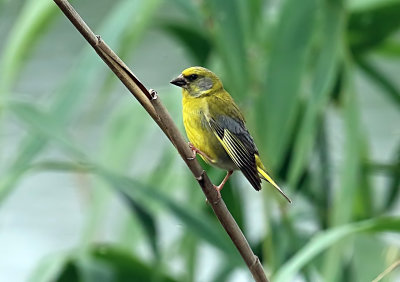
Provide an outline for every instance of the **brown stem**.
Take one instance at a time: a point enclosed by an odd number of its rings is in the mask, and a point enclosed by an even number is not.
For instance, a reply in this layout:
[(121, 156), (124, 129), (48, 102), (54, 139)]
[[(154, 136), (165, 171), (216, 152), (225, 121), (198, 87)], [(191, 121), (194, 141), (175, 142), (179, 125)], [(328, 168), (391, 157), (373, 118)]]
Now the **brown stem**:
[(222, 199), (218, 196), (218, 192), (214, 189), (213, 185), (205, 172), (195, 158), (192, 158), (192, 152), (173, 121), (167, 110), (161, 102), (159, 97), (154, 90), (149, 92), (146, 88), (124, 63), (106, 44), (100, 37), (95, 35), (67, 0), (54, 0), (65, 15), (111, 69), (156, 122), (176, 148), (198, 182), (218, 219), (232, 240), (248, 267), (256, 281), (268, 281), (258, 257), (254, 255), (246, 239)]

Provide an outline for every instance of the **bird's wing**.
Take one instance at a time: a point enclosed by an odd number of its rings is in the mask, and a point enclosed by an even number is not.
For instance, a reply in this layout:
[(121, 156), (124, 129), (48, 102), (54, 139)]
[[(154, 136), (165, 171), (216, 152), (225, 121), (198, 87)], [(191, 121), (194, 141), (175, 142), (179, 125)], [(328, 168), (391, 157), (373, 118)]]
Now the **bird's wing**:
[(242, 172), (256, 190), (261, 190), (261, 180), (258, 174), (255, 156), (258, 152), (253, 140), (246, 128), (243, 121), (232, 118), (226, 115), (221, 115), (214, 117), (207, 117), (208, 122), (215, 135), (218, 139), (234, 163)]

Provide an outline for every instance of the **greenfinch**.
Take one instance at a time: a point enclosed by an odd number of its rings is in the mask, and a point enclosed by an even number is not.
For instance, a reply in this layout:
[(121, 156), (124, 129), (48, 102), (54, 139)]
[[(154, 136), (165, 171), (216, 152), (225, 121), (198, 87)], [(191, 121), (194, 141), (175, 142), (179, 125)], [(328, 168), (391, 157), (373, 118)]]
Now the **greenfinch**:
[(230, 176), (235, 170), (240, 170), (251, 184), (258, 192), (261, 188), (261, 178), (272, 184), (290, 203), (291, 201), (269, 175), (260, 159), (258, 150), (251, 135), (245, 125), (245, 120), (241, 112), (228, 92), (225, 90), (221, 81), (213, 72), (205, 68), (196, 66), (185, 69), (177, 78), (173, 79), (170, 83), (182, 88), (183, 123), (189, 140), (189, 145), (195, 155), (199, 154), (204, 161), (212, 165), (228, 171), (226, 176), (219, 186), (214, 186), (219, 193)]

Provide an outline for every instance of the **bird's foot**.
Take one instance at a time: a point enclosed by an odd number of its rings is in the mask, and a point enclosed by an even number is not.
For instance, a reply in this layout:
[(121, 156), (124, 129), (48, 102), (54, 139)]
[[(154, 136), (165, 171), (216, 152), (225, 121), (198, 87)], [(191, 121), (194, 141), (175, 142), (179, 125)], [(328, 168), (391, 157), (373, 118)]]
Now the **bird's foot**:
[(202, 156), (208, 160), (208, 161), (212, 162), (212, 159), (207, 155), (203, 152), (197, 148), (190, 142), (188, 142), (188, 145), (191, 150), (192, 150), (192, 155), (193, 153), (192, 157), (189, 157), (186, 159), (191, 160), (195, 159), (197, 154), (201, 155)]
[(192, 157), (189, 157), (186, 159), (190, 160), (194, 160), (196, 157), (198, 150), (191, 142), (188, 142), (188, 145), (192, 152)]
[(225, 184), (231, 175), (232, 175), (233, 171), (228, 171), (227, 174), (223, 180), (220, 185), (216, 186), (217, 185), (213, 185), (218, 194), (218, 197), (220, 200), (221, 196), (221, 191), (223, 188)]

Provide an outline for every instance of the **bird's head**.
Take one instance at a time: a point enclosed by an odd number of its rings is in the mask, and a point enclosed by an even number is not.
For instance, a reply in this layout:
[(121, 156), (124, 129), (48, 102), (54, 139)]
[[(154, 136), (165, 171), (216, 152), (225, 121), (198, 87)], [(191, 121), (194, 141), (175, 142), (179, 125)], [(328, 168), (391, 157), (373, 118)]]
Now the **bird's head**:
[(173, 79), (170, 83), (180, 87), (187, 91), (190, 96), (195, 97), (200, 97), (204, 95), (209, 95), (216, 91), (220, 90), (223, 86), (219, 79), (214, 73), (209, 70), (205, 68), (196, 66), (185, 69), (177, 78)]

